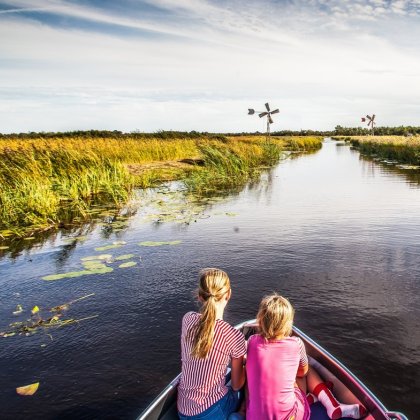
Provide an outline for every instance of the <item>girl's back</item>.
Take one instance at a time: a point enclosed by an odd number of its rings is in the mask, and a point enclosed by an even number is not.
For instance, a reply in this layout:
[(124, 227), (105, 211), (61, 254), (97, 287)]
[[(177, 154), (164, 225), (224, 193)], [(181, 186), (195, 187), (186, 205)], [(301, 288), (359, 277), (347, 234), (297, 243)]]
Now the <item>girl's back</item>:
[(246, 353), (244, 335), (224, 321), (219, 319), (216, 321), (212, 348), (206, 358), (197, 358), (191, 355), (193, 343), (190, 332), (197, 324), (200, 318), (200, 314), (195, 312), (189, 312), (184, 316), (182, 324), (181, 347), (182, 371), (181, 380), (178, 389), (178, 410), (183, 413), (189, 415), (195, 415), (203, 411), (220, 399), (228, 392), (225, 382), (226, 369), (231, 359), (243, 356)]
[(296, 337), (286, 337), (280, 340), (267, 340), (260, 335), (255, 335), (249, 338), (247, 362), (246, 366), (249, 394), (247, 406), (247, 419), (286, 419), (296, 415), (302, 406), (303, 398), (301, 391), (295, 386), (296, 376), (299, 367), (307, 364), (306, 354), (301, 340)]

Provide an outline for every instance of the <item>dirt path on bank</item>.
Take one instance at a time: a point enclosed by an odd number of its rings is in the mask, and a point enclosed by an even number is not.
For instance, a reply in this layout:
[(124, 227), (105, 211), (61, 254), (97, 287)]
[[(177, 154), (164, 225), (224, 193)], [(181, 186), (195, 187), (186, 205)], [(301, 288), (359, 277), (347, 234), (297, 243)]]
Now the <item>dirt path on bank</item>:
[(187, 169), (194, 165), (203, 166), (204, 162), (203, 159), (197, 158), (193, 158), (191, 159), (185, 159), (169, 161), (154, 161), (141, 164), (128, 164), (126, 165), (131, 175), (140, 175), (146, 171), (168, 169)]

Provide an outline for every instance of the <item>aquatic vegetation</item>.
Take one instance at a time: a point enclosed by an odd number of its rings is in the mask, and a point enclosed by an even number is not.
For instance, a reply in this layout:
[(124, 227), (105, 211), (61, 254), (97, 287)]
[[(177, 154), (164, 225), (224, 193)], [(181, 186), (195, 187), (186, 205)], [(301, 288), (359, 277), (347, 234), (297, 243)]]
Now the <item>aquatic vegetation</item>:
[[(385, 160), (392, 163), (403, 163), (415, 166), (420, 166), (420, 136), (413, 136), (409, 137), (401, 136), (357, 136), (353, 137), (336, 137), (336, 139), (343, 139), (348, 141), (363, 154), (376, 157), (380, 160)], [(410, 170), (415, 168), (406, 168)]]
[(123, 254), (125, 255), (121, 255), (114, 258), (115, 261), (120, 261), (130, 259), (134, 257), (136, 255), (132, 254)]
[[(68, 310), (71, 305), (94, 295), (94, 292), (61, 305), (56, 306), (49, 309), (45, 309), (43, 310), (36, 306), (32, 309), (30, 318), (24, 321), (20, 321), (11, 323), (7, 331), (0, 332), (0, 337), (6, 338), (18, 335), (22, 335), (29, 336), (39, 331), (37, 330), (55, 327), (60, 327), (69, 325), (90, 319), (96, 318), (98, 315), (89, 316), (79, 319), (70, 318), (68, 319), (61, 319), (64, 311)], [(48, 316), (45, 318), (41, 317), (41, 312), (48, 312)]]
[(51, 281), (60, 280), (66, 278), (75, 278), (83, 276), (91, 275), (96, 274), (104, 274), (109, 273), (113, 271), (113, 268), (105, 265), (101, 266), (103, 267), (91, 268), (84, 270), (70, 272), (45, 276), (41, 278), (46, 281)]
[(22, 305), (18, 304), (16, 307), (16, 309), (17, 310), (13, 311), (13, 315), (18, 315), (22, 313), (23, 312), (23, 308)]
[(137, 262), (133, 261), (129, 261), (124, 263), (123, 263), (119, 265), (119, 268), (125, 268), (132, 267), (137, 265)]
[(78, 236), (68, 237), (64, 239), (63, 238), (63, 243), (73, 243), (74, 241), (78, 241), (82, 242), (86, 241), (88, 237), (85, 235), (81, 236)]
[(39, 386), (40, 383), (38, 381), (37, 383), (33, 383), (25, 386), (19, 387), (16, 388), (17, 395), (18, 394), (24, 396), (30, 396), (34, 394), (38, 390)]
[(174, 240), (176, 241), (159, 242), (147, 241), (139, 243), (138, 245), (143, 246), (150, 247), (161, 246), (165, 246), (170, 245), (168, 246), (177, 245), (179, 244), (183, 241), (179, 240)]
[[(167, 180), (182, 179), (190, 190), (201, 194), (205, 191), (216, 191), (226, 188), (237, 187), (257, 175), (262, 167), (272, 165), (280, 159), (283, 150), (309, 150), (320, 146), (322, 141), (313, 137), (286, 138), (272, 137), (268, 143), (264, 136), (245, 136), (233, 137), (202, 135), (197, 134), (180, 138), (152, 136), (93, 137), (61, 136), (54, 137), (51, 133), (44, 137), (42, 133), (37, 137), (32, 135), (28, 138), (8, 136), (0, 138), (0, 227), (8, 228), (0, 232), (0, 239), (19, 234), (42, 230), (75, 220), (90, 219), (96, 217), (106, 217), (96, 206), (102, 203), (113, 203), (117, 208), (123, 206), (131, 196), (134, 187), (147, 188)], [(113, 224), (114, 231), (127, 226), (126, 220)]]
[(92, 270), (101, 269), (107, 266), (99, 260), (94, 260), (92, 261), (86, 261), (82, 262), (83, 267), (87, 269), (88, 270)]
[(109, 244), (111, 245), (107, 245), (95, 248), (95, 251), (106, 251), (110, 249), (119, 248), (123, 246), (123, 244)]
[(84, 257), (81, 258), (82, 261), (102, 260), (106, 260), (104, 261), (110, 260), (108, 261), (112, 260), (112, 255), (110, 254), (102, 254), (100, 255), (96, 255)]

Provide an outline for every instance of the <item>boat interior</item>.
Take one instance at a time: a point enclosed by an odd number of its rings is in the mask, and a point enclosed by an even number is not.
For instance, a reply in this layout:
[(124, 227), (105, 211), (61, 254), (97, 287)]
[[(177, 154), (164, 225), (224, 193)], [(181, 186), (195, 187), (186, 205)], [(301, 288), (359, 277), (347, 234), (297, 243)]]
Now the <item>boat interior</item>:
[[(333, 393), (340, 402), (347, 404), (359, 403), (367, 407), (368, 413), (365, 420), (407, 420), (403, 414), (396, 412), (389, 412), (369, 389), (359, 380), (342, 364), (314, 341), (298, 329), (294, 327), (293, 334), (301, 338), (305, 344), (306, 349), (308, 356), (310, 368), (315, 369), (325, 381), (329, 381), (333, 383)], [(176, 404), (178, 376), (170, 383), (142, 414), (137, 420), (144, 420), (157, 419), (167, 420), (178, 419)], [(311, 405), (311, 420), (328, 420), (329, 418), (325, 409), (320, 402)], [(244, 333), (246, 339), (256, 332), (256, 325), (255, 320), (250, 320), (235, 327), (239, 329)], [(230, 370), (228, 370), (226, 377), (226, 382), (229, 383), (230, 379)]]

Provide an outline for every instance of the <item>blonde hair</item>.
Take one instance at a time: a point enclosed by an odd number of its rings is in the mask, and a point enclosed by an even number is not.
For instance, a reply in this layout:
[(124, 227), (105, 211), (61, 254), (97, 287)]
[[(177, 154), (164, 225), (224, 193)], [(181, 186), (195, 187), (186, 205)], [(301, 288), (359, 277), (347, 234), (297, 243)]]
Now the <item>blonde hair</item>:
[(214, 334), (214, 330), (216, 322), (216, 308), (215, 303), (221, 300), (230, 289), (230, 283), (228, 275), (224, 271), (214, 268), (207, 268), (200, 271), (198, 297), (202, 305), (200, 310), (201, 314), (200, 320), (196, 327), (191, 330), (191, 336), (193, 340), (192, 352), (192, 356), (199, 358), (205, 358), (209, 352), (213, 343)]
[(294, 309), (287, 299), (275, 293), (275, 294), (269, 296), (265, 296), (260, 303), (257, 319), (261, 335), (266, 339), (273, 339), (286, 337), (291, 335), (292, 331), (294, 315)]

